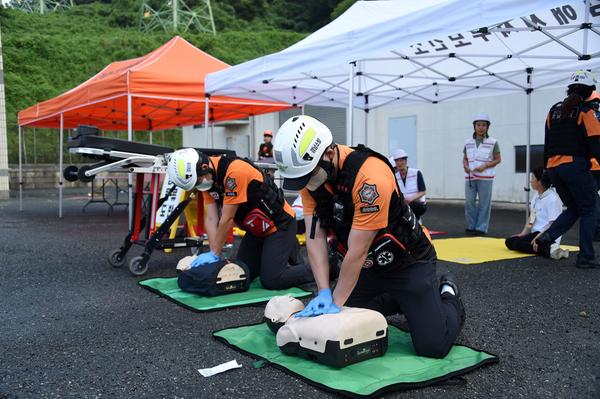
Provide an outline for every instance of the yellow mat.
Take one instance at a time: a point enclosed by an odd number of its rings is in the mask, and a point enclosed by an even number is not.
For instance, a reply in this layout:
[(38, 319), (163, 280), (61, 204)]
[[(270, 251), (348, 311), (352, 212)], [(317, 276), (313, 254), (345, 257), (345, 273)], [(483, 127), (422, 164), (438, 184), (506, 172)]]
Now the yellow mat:
[[(432, 240), (437, 253), (438, 259), (446, 261), (464, 264), (475, 264), (493, 261), (529, 257), (533, 255), (510, 250), (505, 247), (505, 239), (501, 238), (479, 237), (467, 237), (465, 238), (456, 238), (440, 239)], [(575, 246), (568, 246), (564, 245), (560, 248), (567, 249), (572, 252), (580, 249)]]

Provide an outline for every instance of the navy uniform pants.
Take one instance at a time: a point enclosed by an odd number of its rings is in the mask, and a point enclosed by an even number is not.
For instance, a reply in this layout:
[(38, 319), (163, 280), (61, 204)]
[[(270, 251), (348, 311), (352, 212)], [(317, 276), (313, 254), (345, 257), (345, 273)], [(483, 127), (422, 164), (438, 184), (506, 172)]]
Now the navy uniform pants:
[(445, 357), (456, 340), (462, 324), (460, 302), (454, 295), (447, 293), (440, 295), (439, 283), (436, 277), (436, 264), (434, 260), (416, 261), (410, 264), (384, 271), (378, 266), (362, 270), (356, 286), (348, 300), (346, 306), (367, 308), (378, 311), (386, 316), (398, 313), (403, 313), (408, 321), (412, 340), (416, 353), (421, 356), (436, 358)]
[(552, 239), (559, 237), (568, 231), (579, 218), (579, 243), (580, 251), (577, 257), (589, 260), (595, 259), (593, 240), (596, 229), (597, 220), (596, 209), (598, 193), (595, 180), (590, 172), (590, 165), (589, 160), (575, 156), (573, 162), (564, 164), (548, 169), (549, 176), (558, 194), (566, 208), (552, 224), (547, 232)]
[(285, 230), (278, 231), (264, 238), (255, 237), (248, 233), (243, 237), (236, 257), (249, 267), (252, 279), (260, 276), (261, 282), (264, 288), (275, 290), (288, 288), (314, 280), (310, 267), (306, 263), (290, 264), (290, 258), (296, 258), (299, 247), (296, 237), (297, 225), (293, 220)]

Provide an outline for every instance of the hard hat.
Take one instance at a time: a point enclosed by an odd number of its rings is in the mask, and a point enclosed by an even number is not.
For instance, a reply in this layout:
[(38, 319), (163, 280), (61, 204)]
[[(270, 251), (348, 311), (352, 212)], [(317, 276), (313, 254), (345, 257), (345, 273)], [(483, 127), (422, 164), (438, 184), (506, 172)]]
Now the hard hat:
[(596, 79), (594, 75), (590, 72), (586, 70), (577, 70), (570, 76), (568, 86), (574, 85), (578, 84), (586, 86), (594, 86), (595, 88), (596, 83)]
[(489, 123), (487, 124), (491, 124), (491, 121), (489, 115), (485, 113), (479, 113), (478, 115), (477, 113), (473, 119), (473, 123), (477, 122), (478, 121), (485, 121)]
[(305, 115), (299, 115), (288, 119), (279, 129), (273, 144), (275, 162), (281, 175), (284, 179), (283, 188), (289, 190), (299, 190), (306, 186), (311, 177), (311, 173), (317, 166), (324, 152), (333, 142), (332, 134), (329, 128), (315, 118)]
[(265, 130), (263, 134), (263, 136), (268, 136), (272, 137), (273, 135), (271, 130)]
[(277, 296), (270, 299), (265, 308), (264, 317), (270, 329), (276, 333), (279, 328), (294, 314), (304, 309), (304, 304), (299, 300), (289, 295), (285, 295), (283, 296)]
[(208, 170), (208, 157), (192, 148), (185, 148), (176, 151), (169, 155), (168, 156), (167, 176), (172, 183), (181, 188), (187, 191), (191, 190), (196, 186), (199, 176), (205, 174)]
[(393, 154), (392, 157), (394, 161), (400, 159), (404, 158), (408, 158), (408, 154), (402, 149), (396, 149)]

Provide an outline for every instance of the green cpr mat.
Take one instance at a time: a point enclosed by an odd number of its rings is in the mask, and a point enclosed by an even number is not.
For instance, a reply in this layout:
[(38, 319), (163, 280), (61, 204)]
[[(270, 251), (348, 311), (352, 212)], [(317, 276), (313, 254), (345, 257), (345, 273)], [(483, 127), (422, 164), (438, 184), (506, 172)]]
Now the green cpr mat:
[(369, 398), (388, 392), (431, 385), (466, 373), (484, 365), (498, 362), (497, 356), (460, 345), (454, 345), (449, 354), (443, 359), (435, 359), (417, 356), (414, 351), (410, 334), (392, 326), (388, 326), (388, 350), (384, 356), (353, 364), (341, 369), (337, 369), (295, 356), (288, 356), (281, 352), (276, 343), (275, 334), (267, 327), (266, 323), (226, 329), (214, 332), (214, 337), (237, 350), (265, 360), (284, 371), (301, 379), (312, 385), (350, 397)]
[(207, 311), (248, 305), (267, 302), (274, 296), (289, 295), (298, 298), (306, 297), (313, 293), (303, 290), (299, 288), (293, 288), (282, 290), (268, 290), (263, 288), (258, 278), (252, 282), (248, 291), (212, 297), (205, 297), (195, 293), (184, 292), (177, 286), (177, 277), (171, 278), (154, 278), (141, 281), (137, 284), (184, 307), (196, 311)]

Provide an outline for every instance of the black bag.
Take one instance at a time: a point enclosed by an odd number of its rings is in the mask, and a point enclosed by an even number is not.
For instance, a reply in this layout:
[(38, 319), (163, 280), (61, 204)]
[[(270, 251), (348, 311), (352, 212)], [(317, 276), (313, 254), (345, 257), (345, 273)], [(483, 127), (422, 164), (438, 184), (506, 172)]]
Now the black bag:
[(186, 270), (180, 273), (178, 277), (178, 285), (181, 290), (194, 293), (200, 294), (204, 296), (211, 297), (227, 294), (248, 291), (250, 283), (250, 272), (248, 267), (243, 263), (239, 261), (232, 262), (228, 260), (222, 260), (212, 263), (206, 264)]

